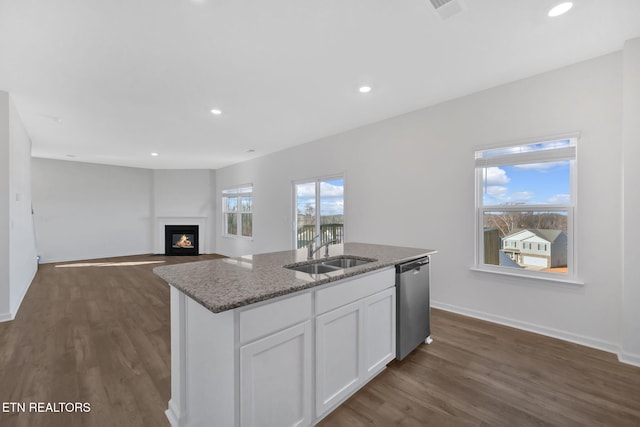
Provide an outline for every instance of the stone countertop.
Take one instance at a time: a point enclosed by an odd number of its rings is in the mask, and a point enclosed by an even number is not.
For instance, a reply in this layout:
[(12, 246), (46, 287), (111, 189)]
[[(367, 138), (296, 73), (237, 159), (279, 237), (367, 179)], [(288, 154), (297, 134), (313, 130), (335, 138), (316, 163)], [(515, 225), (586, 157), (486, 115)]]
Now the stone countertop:
[[(436, 250), (358, 243), (347, 243), (329, 246), (329, 258), (345, 255), (361, 258), (375, 259), (376, 261), (362, 265), (321, 274), (304, 273), (284, 268), (285, 265), (307, 262), (307, 249), (284, 251), (156, 267), (152, 270), (164, 280), (211, 311), (217, 313), (350, 277), (380, 269), (436, 253)], [(324, 248), (316, 253), (315, 259), (319, 260), (324, 259)]]

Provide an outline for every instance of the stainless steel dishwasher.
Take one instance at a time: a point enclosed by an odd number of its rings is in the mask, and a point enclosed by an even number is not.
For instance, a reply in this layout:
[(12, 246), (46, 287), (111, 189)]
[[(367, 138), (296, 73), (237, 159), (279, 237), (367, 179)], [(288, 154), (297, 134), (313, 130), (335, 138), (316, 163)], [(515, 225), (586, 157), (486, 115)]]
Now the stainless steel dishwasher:
[(423, 342), (430, 343), (430, 311), (429, 288), (430, 275), (429, 268), (429, 256), (401, 264), (396, 265), (396, 311), (397, 315), (396, 324), (396, 358), (400, 361)]

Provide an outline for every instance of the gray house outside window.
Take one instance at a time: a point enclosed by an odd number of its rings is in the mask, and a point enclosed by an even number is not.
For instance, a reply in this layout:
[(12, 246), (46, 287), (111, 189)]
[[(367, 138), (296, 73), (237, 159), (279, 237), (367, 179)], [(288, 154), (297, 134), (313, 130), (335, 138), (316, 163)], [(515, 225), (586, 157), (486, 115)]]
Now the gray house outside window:
[(563, 267), (567, 267), (567, 235), (563, 230), (545, 229), (520, 229), (506, 236), (502, 239), (502, 252), (519, 265), (527, 267), (552, 268)]

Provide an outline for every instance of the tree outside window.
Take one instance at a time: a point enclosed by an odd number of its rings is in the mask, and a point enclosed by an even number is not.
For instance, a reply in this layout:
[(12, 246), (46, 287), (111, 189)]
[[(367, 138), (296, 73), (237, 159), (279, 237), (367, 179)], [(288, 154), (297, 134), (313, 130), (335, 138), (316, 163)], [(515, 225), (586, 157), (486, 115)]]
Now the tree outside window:
[(344, 177), (332, 177), (294, 183), (295, 201), (296, 236), (295, 241), (296, 248), (301, 248), (307, 245), (316, 235), (320, 235), (320, 240), (322, 244), (330, 242), (343, 243), (344, 239)]
[(577, 135), (548, 141), (530, 142), (503, 147), (485, 149), (476, 151), (476, 248), (476, 266), (480, 269), (497, 271), (506, 269), (515, 274), (543, 276), (549, 274), (575, 275), (574, 233), (576, 204), (575, 175)]
[(222, 192), (223, 234), (227, 236), (252, 237), (252, 186), (241, 187), (224, 190)]

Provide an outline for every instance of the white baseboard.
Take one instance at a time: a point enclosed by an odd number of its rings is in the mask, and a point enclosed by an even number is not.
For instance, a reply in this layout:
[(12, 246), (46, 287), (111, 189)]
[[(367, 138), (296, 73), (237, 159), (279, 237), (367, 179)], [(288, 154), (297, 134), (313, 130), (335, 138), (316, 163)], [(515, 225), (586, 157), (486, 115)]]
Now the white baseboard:
[(16, 307), (11, 307), (9, 312), (4, 313), (0, 313), (0, 322), (10, 321), (14, 320), (22, 303), (22, 302), (28, 291), (34, 279), (38, 269), (38, 265), (34, 263), (34, 269), (32, 272), (31, 277), (28, 283), (24, 288), (22, 294), (19, 299)]
[(505, 317), (453, 305), (442, 303), (435, 301), (431, 301), (432, 307), (474, 318), (539, 334), (578, 344), (612, 353), (617, 355), (620, 362), (640, 366), (640, 356), (626, 353), (622, 353), (619, 345), (615, 343), (604, 341), (598, 339), (542, 326)]
[[(129, 253), (107, 254), (97, 254), (78, 257), (49, 258), (41, 258), (40, 262), (41, 264), (60, 263), (92, 260), (96, 259), (113, 258), (131, 256), (155, 255), (160, 256), (164, 256), (164, 252), (160, 253), (144, 252), (146, 253), (135, 252), (137, 253)], [(217, 254), (216, 252), (200, 252), (199, 256), (200, 255)]]
[(621, 350), (618, 353), (618, 358), (621, 362), (639, 367), (640, 367), (640, 355), (636, 355), (628, 353), (626, 353)]
[(14, 319), (13, 318), (10, 312), (3, 312), (5, 313), (0, 313), (0, 322), (10, 321)]
[(92, 260), (97, 259), (112, 258), (129, 256), (152, 255), (151, 251), (142, 253), (141, 252), (129, 253), (128, 252), (115, 254), (114, 253), (96, 254), (87, 254), (82, 256), (68, 257), (41, 258), (40, 263), (42, 264), (59, 263)]
[(171, 400), (170, 400), (168, 405), (168, 409), (164, 412), (169, 422), (172, 427), (179, 427), (180, 425), (179, 417), (174, 409), (173, 405)]
[(16, 307), (12, 307), (11, 310), (11, 320), (15, 319), (15, 318), (22, 303), (24, 298), (26, 295), (37, 273), (38, 269), (38, 264), (34, 262), (34, 268), (31, 274), (31, 276), (28, 283), (24, 288), (22, 293), (20, 296)]

